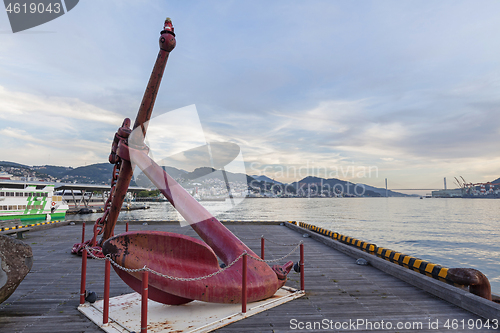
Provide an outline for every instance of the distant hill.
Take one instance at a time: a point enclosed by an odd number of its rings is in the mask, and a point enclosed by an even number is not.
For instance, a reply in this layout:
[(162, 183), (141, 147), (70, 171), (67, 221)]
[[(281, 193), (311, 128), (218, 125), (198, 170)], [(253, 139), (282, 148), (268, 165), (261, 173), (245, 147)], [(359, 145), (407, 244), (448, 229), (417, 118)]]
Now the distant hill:
[(112, 176), (113, 165), (106, 163), (95, 164), (76, 168), (47, 165), (39, 166), (31, 166), (10, 162), (0, 161), (0, 166), (4, 168), (9, 168), (9, 170), (15, 177), (35, 177), (42, 180), (50, 181), (75, 182), (82, 183), (105, 184), (109, 184)]
[[(385, 189), (362, 184), (358, 184), (334, 178), (327, 179), (310, 176), (306, 177), (299, 181), (288, 184), (284, 184), (264, 176), (250, 176), (240, 173), (225, 172), (225, 174), (210, 167), (200, 167), (190, 172), (173, 167), (163, 166), (164, 170), (172, 177), (180, 183), (191, 181), (207, 182), (216, 179), (224, 182), (226, 177), (229, 182), (242, 182), (246, 179), (249, 187), (258, 192), (273, 192), (278, 195), (279, 190), (291, 195), (300, 194), (309, 195), (305, 191), (318, 195), (325, 191), (335, 191), (350, 195), (377, 197), (386, 196)], [(108, 163), (100, 163), (76, 168), (46, 165), (42, 166), (29, 166), (13, 162), (0, 161), (0, 166), (9, 169), (11, 173), (21, 177), (34, 176), (50, 181), (74, 182), (96, 184), (109, 184), (111, 180), (113, 165)], [(137, 169), (135, 182), (131, 182), (131, 186), (154, 187), (148, 178)], [(388, 190), (388, 196), (408, 196), (408, 195)], [(492, 182), (500, 182), (499, 178)]]
[(496, 184), (496, 183), (500, 183), (500, 178), (495, 179), (497, 180), (491, 181), (491, 183)]
[(109, 163), (100, 163), (86, 166), (78, 167), (74, 169), (68, 171), (65, 175), (65, 177), (76, 180), (79, 182), (85, 182), (106, 183), (110, 183), (114, 166)]
[[(190, 180), (194, 180), (203, 181), (210, 179), (217, 179), (221, 181), (225, 181), (224, 175), (222, 171), (214, 169), (210, 167), (202, 167), (196, 169), (193, 171), (186, 174), (186, 179)], [(225, 171), (225, 176), (229, 182), (241, 182), (245, 181), (248, 182), (253, 180), (253, 178), (245, 174), (239, 173), (234, 173)]]
[(113, 165), (108, 163), (99, 163), (75, 168), (69, 167), (53, 166), (49, 165), (39, 166), (33, 166), (32, 169), (51, 176), (65, 182), (91, 183), (98, 184), (109, 184), (111, 181)]
[(37, 170), (40, 172), (58, 178), (63, 177), (70, 171), (74, 169), (71, 167), (65, 167), (57, 166), (45, 165), (43, 166), (33, 166), (32, 169)]
[(212, 173), (216, 171), (216, 169), (209, 167), (199, 167), (201, 168), (196, 168), (194, 171), (186, 173), (185, 178), (191, 180), (197, 179), (198, 178), (203, 177)]
[(252, 175), (251, 177), (256, 180), (261, 181), (267, 182), (268, 183), (279, 184), (283, 184), (283, 183), (276, 181), (264, 175)]
[[(172, 167), (165, 167), (164, 165), (163, 169), (174, 179), (181, 184), (184, 184), (188, 182), (197, 182), (201, 183), (206, 182), (210, 183), (210, 181), (217, 180), (224, 182), (226, 177), (229, 182), (239, 182), (241, 183), (245, 181), (249, 183), (255, 179), (245, 174), (237, 173), (225, 172), (225, 178), (221, 170), (217, 170), (210, 167), (203, 167), (197, 168), (191, 172), (190, 172)], [(153, 183), (143, 174), (141, 173), (136, 176), (136, 182), (138, 186), (147, 187), (154, 187)]]
[(0, 168), (2, 171), (6, 171), (10, 173), (15, 177), (20, 178), (31, 179), (35, 178), (50, 181), (55, 179), (45, 173), (38, 170), (30, 166), (13, 162), (1, 161), (0, 164)]
[[(358, 184), (334, 178), (326, 179), (312, 176), (308, 176), (297, 182), (295, 182), (288, 184), (297, 189), (297, 191), (305, 191), (309, 189), (313, 191), (318, 191), (322, 186), (322, 190), (329, 190), (346, 193), (350, 195), (361, 195), (375, 197), (385, 197), (386, 193), (386, 190), (382, 188), (377, 188), (369, 185), (358, 183)], [(410, 195), (388, 190), (387, 195), (393, 197), (405, 197)]]
[[(166, 166), (162, 166), (163, 170), (165, 170), (170, 176), (176, 180), (176, 181), (181, 182), (185, 179), (188, 172), (184, 170), (173, 167)], [(137, 168), (134, 177), (135, 175), (135, 183), (139, 186), (143, 187), (152, 188), (154, 187), (153, 183), (138, 169)]]
[(13, 162), (4, 161), (0, 161), (0, 166), (12, 167), (25, 168), (30, 168), (30, 166), (25, 165)]

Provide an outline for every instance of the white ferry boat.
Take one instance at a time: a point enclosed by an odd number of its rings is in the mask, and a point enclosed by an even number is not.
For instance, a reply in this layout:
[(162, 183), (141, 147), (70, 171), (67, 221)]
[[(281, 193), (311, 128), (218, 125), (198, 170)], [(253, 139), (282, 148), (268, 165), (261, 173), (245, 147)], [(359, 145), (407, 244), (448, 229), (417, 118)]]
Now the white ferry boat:
[(27, 186), (21, 189), (11, 188), (0, 188), (0, 220), (7, 220), (20, 219), (21, 221), (28, 220), (42, 219), (47, 220), (64, 218), (65, 214), (69, 207), (61, 196), (54, 195), (54, 185), (48, 185), (41, 189), (37, 189), (37, 186)]

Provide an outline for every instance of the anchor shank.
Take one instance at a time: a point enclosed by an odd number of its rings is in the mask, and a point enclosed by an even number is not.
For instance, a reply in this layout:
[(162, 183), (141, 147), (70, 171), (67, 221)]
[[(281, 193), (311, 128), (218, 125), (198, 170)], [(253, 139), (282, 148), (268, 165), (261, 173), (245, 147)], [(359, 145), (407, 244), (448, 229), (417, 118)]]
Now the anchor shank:
[[(174, 31), (171, 20), (167, 18), (164, 28), (159, 39), (160, 49), (139, 109), (133, 128), (134, 129), (141, 126), (144, 139), (147, 129), (147, 123), (151, 116), (156, 98), (168, 58), (169, 54), (175, 47), (176, 43)], [(122, 164), (118, 178), (114, 195), (112, 201), (111, 209), (104, 227), (102, 242), (111, 237), (115, 226), (133, 174), (133, 167), (130, 162), (126, 160), (122, 160)]]
[(213, 249), (216, 254), (224, 263), (229, 264), (241, 254), (245, 251), (254, 257), (258, 257), (255, 253), (242, 242), (208, 211), (165, 171), (157, 164), (142, 150), (137, 150), (129, 147), (129, 153), (132, 160), (164, 195), (168, 200), (207, 244)]

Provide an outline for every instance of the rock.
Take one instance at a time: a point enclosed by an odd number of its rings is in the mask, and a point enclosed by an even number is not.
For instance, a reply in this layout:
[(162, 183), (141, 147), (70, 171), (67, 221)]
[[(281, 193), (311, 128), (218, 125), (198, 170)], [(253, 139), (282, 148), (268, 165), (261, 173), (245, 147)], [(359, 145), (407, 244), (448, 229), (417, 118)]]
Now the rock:
[(21, 241), (5, 235), (0, 235), (0, 303), (4, 302), (15, 290), (31, 269), (33, 260), (32, 250), (30, 246)]
[(85, 208), (81, 208), (77, 213), (78, 214), (91, 214), (92, 212), (92, 210), (88, 208), (84, 207)]
[(95, 303), (95, 302), (97, 299), (97, 294), (95, 292), (88, 290), (90, 291), (86, 291), (86, 293), (85, 300), (90, 303)]
[(369, 265), (368, 261), (363, 258), (360, 258), (356, 260), (356, 264), (365, 266)]
[(296, 262), (293, 267), (294, 271), (298, 273), (300, 273), (300, 262)]

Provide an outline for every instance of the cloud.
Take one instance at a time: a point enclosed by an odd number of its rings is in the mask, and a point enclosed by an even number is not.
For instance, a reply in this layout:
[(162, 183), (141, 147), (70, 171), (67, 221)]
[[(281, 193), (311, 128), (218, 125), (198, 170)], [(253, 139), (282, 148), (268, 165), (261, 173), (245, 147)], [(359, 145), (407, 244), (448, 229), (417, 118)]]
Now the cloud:
[(0, 117), (7, 120), (21, 121), (40, 120), (47, 116), (57, 118), (61, 121), (65, 122), (70, 119), (90, 121), (116, 125), (121, 122), (122, 118), (117, 114), (83, 102), (76, 98), (60, 97), (49, 97), (15, 91), (11, 91), (0, 85)]
[(7, 127), (9, 128), (0, 129), (0, 136), (9, 137), (15, 139), (19, 139), (30, 142), (36, 142), (37, 140), (34, 136), (30, 135), (23, 130)]
[[(192, 105), (161, 114), (152, 117), (147, 126), (146, 142), (149, 146), (151, 151), (154, 155), (155, 160), (158, 161), (168, 157), (206, 144), (206, 140), (195, 105)], [(139, 131), (138, 127), (134, 132)]]
[(48, 97), (27, 93), (9, 90), (0, 85), (0, 143), (2, 147), (2, 159), (31, 165), (51, 163), (68, 166), (80, 166), (86, 163), (106, 162), (114, 132), (121, 123), (121, 117), (114, 113), (84, 102), (74, 98), (60, 97)]

